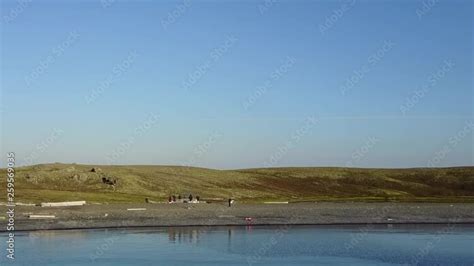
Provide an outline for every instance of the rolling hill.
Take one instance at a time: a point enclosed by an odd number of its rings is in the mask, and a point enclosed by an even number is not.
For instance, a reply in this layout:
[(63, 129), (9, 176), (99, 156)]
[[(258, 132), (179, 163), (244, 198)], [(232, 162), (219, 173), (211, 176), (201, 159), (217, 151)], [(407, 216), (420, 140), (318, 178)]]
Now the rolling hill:
[[(203, 199), (214, 200), (226, 199), (230, 197), (247, 202), (258, 202), (274, 200), (297, 201), (319, 201), (323, 200), (334, 201), (441, 201), (474, 202), (474, 167), (432, 168), (397, 169), (324, 168), (282, 168), (223, 170), (175, 166), (94, 166), (74, 164), (63, 164), (55, 163), (16, 168), (15, 191), (15, 201), (37, 203), (44, 201), (83, 200), (90, 202), (143, 202), (146, 197), (152, 200), (161, 201), (167, 200), (169, 194), (198, 195)], [(6, 193), (0, 193), (0, 200), (6, 201)], [(2, 177), (0, 184), (4, 188), (6, 180)], [(0, 169), (2, 176), (6, 176), (6, 169)], [(115, 179), (116, 184), (112, 185)]]

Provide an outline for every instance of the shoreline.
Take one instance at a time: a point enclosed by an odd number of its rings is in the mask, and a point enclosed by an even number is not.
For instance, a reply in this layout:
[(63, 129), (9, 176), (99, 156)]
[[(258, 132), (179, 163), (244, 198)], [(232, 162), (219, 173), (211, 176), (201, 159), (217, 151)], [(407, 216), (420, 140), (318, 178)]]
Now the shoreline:
[[(66, 230), (121, 229), (119, 228), (140, 229), (159, 227), (246, 226), (299, 226), (303, 225), (320, 226), (381, 225), (418, 225), (457, 224), (474, 225), (474, 203), (348, 203), (322, 202), (318, 203), (271, 204), (237, 204), (231, 207), (218, 203), (198, 204), (125, 204), (89, 205), (77, 207), (51, 207), (15, 206), (15, 231)], [(31, 214), (38, 215), (54, 215), (55, 219), (28, 219)], [(128, 211), (132, 207), (146, 210)], [(6, 226), (1, 226), (0, 232), (6, 232)], [(6, 224), (6, 220), (1, 220), (2, 224)]]
[[(242, 224), (225, 224), (203, 225), (196, 224), (184, 225), (144, 225), (113, 227), (84, 227), (74, 228), (72, 227), (68, 228), (34, 229), (16, 229), (15, 232), (30, 232), (53, 231), (64, 231), (87, 230), (124, 230), (157, 229), (180, 228), (210, 227), (212, 228), (227, 227), (276, 227), (280, 226), (297, 227), (303, 227), (307, 226), (312, 227), (324, 227), (328, 228), (335, 227), (341, 227), (364, 226), (370, 225), (375, 227), (390, 226), (429, 226), (456, 225), (466, 226), (474, 228), (474, 222), (449, 222), (451, 223), (441, 222), (436, 223), (430, 222), (419, 222), (415, 223), (411, 222), (401, 223), (390, 223), (339, 223), (317, 224)], [(6, 233), (6, 230), (0, 230), (0, 233)]]

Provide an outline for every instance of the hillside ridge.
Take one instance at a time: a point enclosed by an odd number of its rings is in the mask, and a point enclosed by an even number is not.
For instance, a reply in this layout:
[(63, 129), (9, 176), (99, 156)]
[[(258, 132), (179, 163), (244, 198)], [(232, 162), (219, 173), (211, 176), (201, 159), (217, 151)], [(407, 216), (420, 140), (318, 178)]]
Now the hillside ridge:
[[(43, 201), (82, 200), (101, 203), (128, 202), (143, 202), (146, 197), (158, 201), (165, 201), (169, 195), (199, 195), (204, 199), (221, 199), (234, 198), (241, 201), (258, 202), (271, 200), (300, 201), (340, 200), (365, 201), (474, 201), (474, 167), (415, 168), (399, 169), (326, 167), (290, 167), (223, 170), (181, 166), (137, 165), (90, 165), (53, 163), (21, 167), (16, 168), (15, 186), (16, 190), (16, 201), (36, 203)], [(0, 169), (1, 174), (6, 175), (6, 169)], [(5, 196), (2, 192), (0, 200), (5, 201)], [(0, 184), (5, 186), (5, 179), (1, 179)]]

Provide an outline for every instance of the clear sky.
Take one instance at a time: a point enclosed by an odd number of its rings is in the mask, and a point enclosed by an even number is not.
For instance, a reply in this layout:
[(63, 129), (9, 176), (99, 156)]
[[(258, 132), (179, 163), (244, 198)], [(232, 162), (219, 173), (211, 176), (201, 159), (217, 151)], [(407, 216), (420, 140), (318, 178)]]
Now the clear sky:
[(2, 1), (1, 20), (1, 103), (2, 159), (8, 150), (15, 152), (19, 165), (52, 162), (99, 164), (156, 164), (189, 165), (217, 168), (238, 168), (272, 166), (326, 166), (401, 167), (473, 165), (474, 152), (473, 126), (473, 1), (409, 1), (112, 1), (8, 1)]

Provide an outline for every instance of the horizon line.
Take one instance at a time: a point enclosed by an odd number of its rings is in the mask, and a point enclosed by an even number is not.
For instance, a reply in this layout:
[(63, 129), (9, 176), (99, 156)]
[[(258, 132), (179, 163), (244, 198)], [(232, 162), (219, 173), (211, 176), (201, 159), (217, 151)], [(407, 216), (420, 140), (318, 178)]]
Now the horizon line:
[[(57, 164), (68, 165), (72, 165), (104, 167), (111, 167), (115, 166), (124, 167), (133, 167), (140, 166), (144, 167), (148, 166), (149, 167), (153, 166), (160, 167), (170, 167), (193, 168), (197, 168), (213, 170), (226, 171), (250, 170), (255, 169), (270, 169), (293, 168), (329, 168), (352, 169), (393, 170), (425, 169), (430, 169), (434, 170), (439, 169), (462, 168), (474, 168), (474, 164), (472, 165), (462, 165), (440, 166), (431, 167), (427, 166), (401, 167), (364, 167), (350, 166), (352, 167), (344, 166), (281, 166), (261, 167), (239, 168), (231, 168), (227, 169), (219, 168), (211, 168), (207, 167), (186, 165), (158, 164), (94, 164), (74, 163), (52, 162), (46, 163), (40, 163), (28, 165), (24, 165), (18, 166), (16, 165), (12, 168), (21, 168), (38, 166), (45, 165), (52, 165)], [(0, 167), (0, 170), (6, 169), (9, 167)]]

